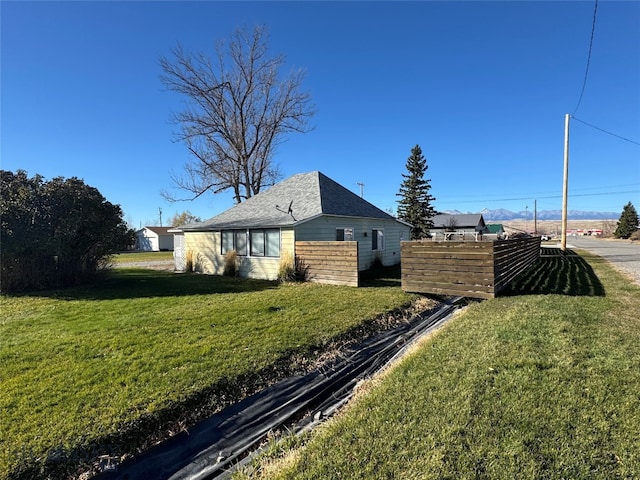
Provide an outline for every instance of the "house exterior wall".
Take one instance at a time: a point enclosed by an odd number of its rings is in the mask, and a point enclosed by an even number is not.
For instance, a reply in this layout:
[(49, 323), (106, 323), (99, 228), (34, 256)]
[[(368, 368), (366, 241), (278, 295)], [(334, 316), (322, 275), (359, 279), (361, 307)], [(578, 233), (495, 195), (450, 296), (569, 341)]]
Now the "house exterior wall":
[[(377, 256), (385, 266), (396, 264), (400, 262), (400, 241), (410, 239), (410, 227), (392, 219), (381, 219), (354, 217), (323, 216), (296, 226), (296, 241), (337, 241), (337, 229), (353, 228), (353, 239), (359, 243), (359, 257), (358, 270), (362, 271), (370, 268)], [(384, 247), (380, 250), (373, 250), (372, 229), (384, 231)]]
[(185, 232), (184, 237), (184, 244), (187, 267), (191, 262), (193, 270), (200, 273), (215, 274), (222, 275), (224, 266), (223, 259), (219, 252), (221, 251), (220, 238), (220, 232)]
[[(221, 232), (184, 232), (185, 255), (188, 259), (191, 255), (194, 271), (209, 274), (222, 275), (224, 271), (224, 257), (221, 253)], [(239, 261), (238, 270), (241, 277), (273, 280), (277, 279), (280, 266), (280, 257), (257, 257), (249, 256), (238, 256)], [(285, 252), (294, 252), (294, 232), (292, 228), (280, 228), (280, 256)]]
[[(284, 227), (280, 229), (280, 257), (239, 256), (239, 275), (243, 277), (273, 280), (278, 278), (280, 259), (285, 252), (295, 255), (295, 241), (328, 241), (335, 242), (337, 238), (337, 229), (353, 228), (353, 240), (358, 241), (358, 270), (362, 271), (371, 267), (377, 257), (386, 266), (400, 263), (400, 245), (401, 241), (410, 239), (410, 227), (394, 220), (360, 218), (356, 217), (338, 217), (324, 216), (294, 227)], [(224, 257), (221, 253), (221, 232), (188, 232), (184, 232), (185, 267), (190, 257), (195, 272), (222, 275), (224, 270)], [(380, 250), (373, 250), (372, 230), (383, 231), (384, 244)]]
[(280, 257), (256, 257), (250, 256), (240, 257), (239, 273), (241, 277), (271, 280), (277, 280), (280, 266), (280, 259), (285, 252), (289, 252), (293, 254), (294, 250), (294, 245), (295, 237), (293, 228), (280, 228)]

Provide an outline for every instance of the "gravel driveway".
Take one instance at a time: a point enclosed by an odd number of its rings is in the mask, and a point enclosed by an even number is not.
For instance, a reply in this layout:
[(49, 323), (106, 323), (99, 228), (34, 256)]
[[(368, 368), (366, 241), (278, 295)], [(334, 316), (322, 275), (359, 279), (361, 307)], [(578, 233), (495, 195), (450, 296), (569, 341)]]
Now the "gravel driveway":
[(583, 249), (601, 257), (611, 263), (619, 270), (631, 277), (635, 283), (640, 284), (640, 243), (622, 240), (608, 240), (590, 236), (569, 236), (567, 239), (567, 248), (572, 248)]
[(173, 260), (154, 260), (156, 261), (134, 262), (123, 262), (114, 264), (114, 268), (144, 268), (160, 270), (168, 270), (172, 271), (176, 268)]

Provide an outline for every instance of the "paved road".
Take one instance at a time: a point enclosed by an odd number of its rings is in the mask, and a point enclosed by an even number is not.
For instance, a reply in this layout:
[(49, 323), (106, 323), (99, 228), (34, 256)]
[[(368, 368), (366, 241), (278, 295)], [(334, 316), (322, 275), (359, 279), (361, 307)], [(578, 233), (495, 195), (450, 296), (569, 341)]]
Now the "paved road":
[(600, 239), (596, 237), (586, 236), (578, 236), (574, 237), (567, 237), (567, 248), (572, 248), (583, 249), (599, 256), (612, 263), (615, 267), (631, 276), (636, 283), (640, 284), (640, 243), (636, 242)]

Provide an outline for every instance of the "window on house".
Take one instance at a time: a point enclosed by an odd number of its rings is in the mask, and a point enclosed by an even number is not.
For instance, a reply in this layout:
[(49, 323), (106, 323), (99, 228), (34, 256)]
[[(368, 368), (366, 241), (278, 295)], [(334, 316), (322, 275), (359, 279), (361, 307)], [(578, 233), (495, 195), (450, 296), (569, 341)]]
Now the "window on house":
[(339, 241), (353, 241), (354, 239), (354, 232), (353, 228), (337, 228), (336, 231), (336, 240)]
[(280, 233), (279, 229), (256, 229), (254, 230), (250, 230), (250, 250), (252, 256), (280, 257)]
[(232, 250), (236, 251), (237, 255), (242, 256), (247, 256), (247, 235), (246, 230), (227, 230), (221, 232), (221, 254), (223, 255)]
[(234, 234), (235, 248), (238, 256), (247, 256), (247, 235), (246, 231), (242, 230), (243, 231), (235, 231)]
[(384, 230), (372, 229), (372, 250), (384, 250)]

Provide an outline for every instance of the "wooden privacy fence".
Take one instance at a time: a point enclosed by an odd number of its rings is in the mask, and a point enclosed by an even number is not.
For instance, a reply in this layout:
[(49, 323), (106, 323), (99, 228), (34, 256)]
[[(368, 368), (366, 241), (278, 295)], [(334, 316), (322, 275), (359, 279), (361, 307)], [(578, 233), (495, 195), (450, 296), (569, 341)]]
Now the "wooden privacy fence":
[(402, 289), (407, 292), (455, 295), (479, 298), (493, 298), (512, 280), (532, 263), (540, 257), (540, 236), (528, 238), (503, 240), (489, 242), (419, 241), (406, 241), (401, 243), (401, 256), (402, 260), (401, 273)]
[(359, 286), (358, 262), (358, 241), (295, 241), (295, 255), (300, 258), (303, 265), (308, 268), (309, 278), (313, 282), (354, 286)]

